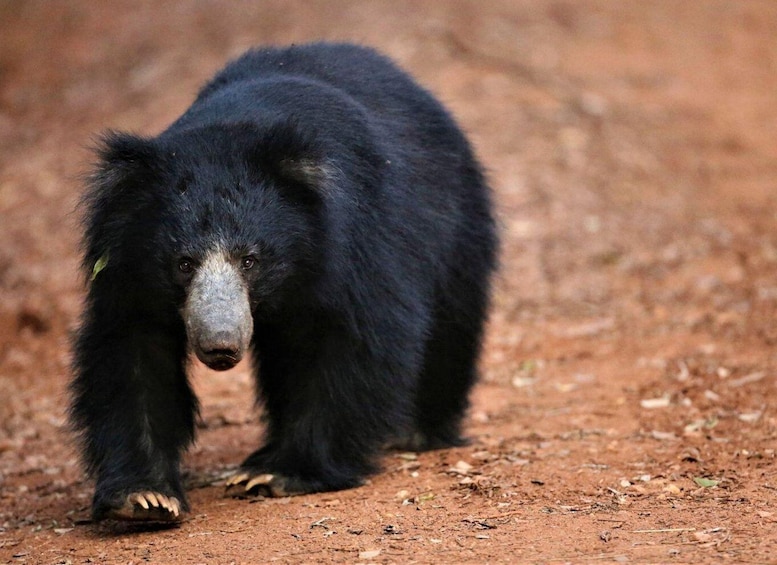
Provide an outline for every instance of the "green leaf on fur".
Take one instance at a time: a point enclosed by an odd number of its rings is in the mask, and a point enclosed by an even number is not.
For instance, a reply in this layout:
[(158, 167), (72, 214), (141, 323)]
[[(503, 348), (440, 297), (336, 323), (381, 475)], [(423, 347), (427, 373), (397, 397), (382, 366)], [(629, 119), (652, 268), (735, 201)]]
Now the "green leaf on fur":
[(109, 252), (105, 252), (95, 263), (90, 280), (90, 281), (94, 281), (97, 276), (107, 265), (109, 258)]

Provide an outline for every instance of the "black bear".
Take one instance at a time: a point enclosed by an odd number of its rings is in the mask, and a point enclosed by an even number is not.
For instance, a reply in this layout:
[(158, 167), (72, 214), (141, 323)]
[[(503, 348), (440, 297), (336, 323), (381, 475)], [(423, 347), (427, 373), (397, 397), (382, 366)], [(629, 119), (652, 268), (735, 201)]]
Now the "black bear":
[(188, 508), (179, 469), (182, 452), (193, 439), (198, 403), (185, 376), (190, 351), (211, 369), (228, 370), (251, 350), (257, 390), (268, 421), (264, 445), (247, 457), (227, 485), (227, 494), (281, 496), (354, 487), (373, 471), (378, 450), (391, 444), (420, 451), (461, 444), (460, 425), (476, 370), (497, 245), (490, 193), (467, 141), (443, 106), (386, 58), (368, 48), (344, 44), (318, 44), (252, 50), (225, 67), (203, 88), (190, 108), (166, 130), (152, 139), (118, 132), (105, 135), (85, 198), (84, 265), (90, 280), (85, 310), (74, 346), (71, 419), (82, 441), (85, 464), (96, 480), (92, 517), (160, 521), (178, 521)]

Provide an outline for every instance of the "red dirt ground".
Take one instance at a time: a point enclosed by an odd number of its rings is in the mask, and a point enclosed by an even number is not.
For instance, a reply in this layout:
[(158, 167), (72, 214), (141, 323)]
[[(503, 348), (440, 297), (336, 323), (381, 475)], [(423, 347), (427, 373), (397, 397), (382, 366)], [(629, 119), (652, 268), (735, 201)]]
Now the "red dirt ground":
[[(767, 1), (482, 1), (152, 2), (0, 1), (0, 560), (11, 563), (584, 562), (774, 562), (777, 548), (777, 472), (775, 468), (777, 323), (777, 2)], [(254, 44), (300, 42), (318, 38), (355, 40), (385, 50), (448, 103), (470, 134), (490, 173), (499, 204), (505, 246), (482, 368), (467, 428), (474, 441), (470, 447), (424, 454), (386, 455), (383, 472), (361, 488), (343, 492), (252, 502), (222, 498), (223, 478), (257, 442), (261, 431), (245, 366), (221, 375), (198, 369), (193, 379), (204, 404), (198, 442), (186, 459), (193, 513), (179, 528), (153, 531), (88, 523), (91, 486), (84, 478), (64, 422), (70, 331), (76, 323), (84, 288), (77, 271), (77, 216), (73, 214), (94, 133), (109, 127), (156, 134), (189, 104), (198, 86), (229, 58)]]

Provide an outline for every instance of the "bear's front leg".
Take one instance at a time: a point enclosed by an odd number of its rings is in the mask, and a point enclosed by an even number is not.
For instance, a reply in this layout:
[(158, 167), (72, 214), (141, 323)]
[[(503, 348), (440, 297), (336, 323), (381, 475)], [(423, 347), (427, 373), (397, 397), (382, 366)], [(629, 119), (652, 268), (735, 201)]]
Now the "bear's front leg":
[(407, 362), (416, 358), (411, 351), (396, 349), (397, 355), (378, 355), (352, 340), (322, 332), (317, 343), (311, 339), (303, 350), (295, 349), (296, 354), (288, 353), (278, 341), (267, 345), (259, 355), (260, 386), (268, 419), (267, 444), (249, 456), (226, 485), (226, 495), (239, 497), (252, 495), (281, 496), (346, 489), (360, 485), (367, 476), (376, 470), (375, 456), (387, 439), (400, 430), (407, 428), (411, 419), (413, 391), (412, 378), (417, 368)]
[(76, 343), (75, 356), (76, 375), (72, 385), (73, 397), (71, 412), (74, 425), (81, 433), (85, 458), (89, 471), (97, 478), (92, 513), (95, 520), (107, 518), (147, 521), (179, 521), (188, 508), (179, 472), (180, 454), (193, 438), (196, 400), (188, 384), (184, 370), (185, 356), (185, 337), (179, 332), (150, 327), (142, 323), (127, 321), (121, 325), (103, 324), (94, 313), (82, 326)]

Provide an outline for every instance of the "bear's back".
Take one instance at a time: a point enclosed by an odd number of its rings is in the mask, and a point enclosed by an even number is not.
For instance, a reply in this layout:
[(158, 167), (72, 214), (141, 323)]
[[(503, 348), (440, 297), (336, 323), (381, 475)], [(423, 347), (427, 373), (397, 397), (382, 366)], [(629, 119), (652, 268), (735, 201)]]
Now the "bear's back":
[(228, 65), (209, 82), (199, 93), (197, 100), (203, 100), (218, 90), (237, 83), (261, 80), (305, 79), (334, 87), (373, 110), (386, 111), (411, 99), (423, 100), (439, 108), (433, 99), (387, 58), (369, 48), (348, 44), (326, 43), (316, 43), (282, 48), (265, 47), (251, 50)]
[(435, 98), (386, 57), (369, 48), (349, 44), (315, 43), (284, 48), (260, 48), (249, 51), (228, 65), (203, 87), (191, 108), (171, 129), (194, 127), (213, 120), (235, 121), (246, 120), (260, 125), (292, 114), (302, 121), (312, 118), (320, 126), (329, 123), (331, 133), (370, 129), (374, 139), (393, 147), (410, 143), (412, 152), (433, 152), (443, 156), (454, 154), (469, 156), (469, 146), (452, 118)]

